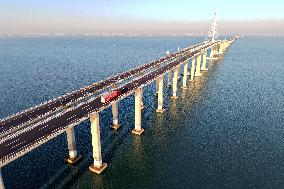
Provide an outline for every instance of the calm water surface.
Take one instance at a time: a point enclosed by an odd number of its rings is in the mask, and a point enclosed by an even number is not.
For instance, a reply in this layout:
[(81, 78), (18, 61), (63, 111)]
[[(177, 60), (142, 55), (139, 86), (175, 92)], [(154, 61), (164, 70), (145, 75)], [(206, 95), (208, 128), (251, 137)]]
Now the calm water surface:
[[(112, 124), (111, 109), (101, 112), (100, 118), (103, 162), (108, 163), (108, 168), (100, 175), (95, 175), (88, 170), (88, 166), (92, 164), (90, 125), (88, 121), (82, 123), (76, 129), (76, 139), (79, 152), (85, 158), (76, 166), (66, 165), (63, 160), (68, 155), (66, 137), (62, 135), (2, 168), (6, 188), (204, 188), (284, 188), (284, 38), (278, 37), (260, 38), (260, 37), (239, 38), (230, 48), (222, 60), (214, 63), (209, 62), (209, 72), (192, 84), (186, 92), (179, 91), (179, 99), (170, 100), (171, 89), (165, 88), (165, 112), (161, 116), (155, 113), (157, 103), (154, 95), (155, 85), (151, 85), (144, 90), (143, 126), (145, 133), (139, 137), (131, 135), (131, 130), (134, 126), (134, 100), (132, 95), (119, 103), (121, 129), (115, 132), (108, 127)], [(203, 41), (203, 38), (183, 37), (72, 37), (55, 38), (47, 37), (45, 38), (16, 38), (0, 39), (0, 117), (2, 118), (39, 103), (105, 78), (161, 57), (166, 50), (175, 51), (178, 46), (183, 47)]]

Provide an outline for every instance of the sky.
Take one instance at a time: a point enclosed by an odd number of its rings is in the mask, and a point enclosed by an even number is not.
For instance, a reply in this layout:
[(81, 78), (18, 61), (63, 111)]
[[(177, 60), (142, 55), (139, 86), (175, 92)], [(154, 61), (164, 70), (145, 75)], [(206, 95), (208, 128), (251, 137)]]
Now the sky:
[(272, 0), (268, 1), (260, 0), (184, 0), (121, 0), (0, 0), (0, 33), (30, 34), (53, 33), (101, 33), (105, 32), (112, 33), (152, 33), (169, 34), (178, 33), (182, 34), (187, 33), (207, 33), (213, 18), (214, 11), (218, 14), (219, 34), (233, 34), (237, 33), (241, 34), (270, 35), (284, 35), (284, 0)]

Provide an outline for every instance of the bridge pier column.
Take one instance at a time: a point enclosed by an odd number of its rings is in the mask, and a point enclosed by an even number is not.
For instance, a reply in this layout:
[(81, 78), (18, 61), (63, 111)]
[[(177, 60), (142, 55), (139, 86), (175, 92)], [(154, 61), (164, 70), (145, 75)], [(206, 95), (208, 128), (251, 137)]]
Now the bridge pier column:
[(143, 96), (143, 88), (141, 88), (141, 109), (144, 109)]
[(168, 75), (167, 86), (169, 87), (171, 84), (172, 76), (172, 72), (170, 71), (172, 70), (168, 71)]
[(210, 58), (214, 58), (215, 45), (214, 44), (211, 48), (210, 53)]
[(2, 176), (1, 171), (1, 167), (0, 170), (0, 189), (5, 189), (5, 188)]
[(155, 81), (156, 85), (156, 88), (155, 95), (157, 95), (159, 90), (159, 79), (158, 77)]
[(180, 74), (180, 65), (177, 67), (178, 71), (178, 81), (179, 81), (181, 77)]
[(203, 58), (201, 70), (203, 71), (207, 71), (209, 69), (206, 68), (207, 60), (207, 50), (205, 50), (203, 54)]
[(184, 64), (184, 69), (183, 78), (183, 82), (182, 89), (185, 89), (183, 90), (187, 89), (187, 82), (188, 68), (188, 60), (186, 60)]
[(135, 95), (134, 93), (135, 97), (135, 127), (132, 131), (133, 134), (140, 135), (143, 133), (144, 129), (142, 128), (141, 127), (141, 115), (142, 117), (141, 112), (141, 94), (142, 96), (141, 91), (143, 89), (139, 88), (135, 90)]
[(111, 128), (116, 129), (117, 129), (121, 126), (119, 125), (118, 112), (118, 102), (113, 102), (112, 105), (113, 122), (113, 126), (112, 124)]
[(78, 156), (76, 146), (76, 142), (75, 138), (74, 127), (70, 127), (66, 129), (67, 140), (69, 153), (69, 156), (66, 160), (67, 163), (74, 164), (80, 160), (81, 158), (82, 157)]
[(92, 165), (88, 168), (93, 172), (99, 174), (107, 167), (107, 165), (106, 163), (102, 163), (101, 147), (100, 134), (99, 117), (99, 113), (96, 113), (90, 116), (91, 128), (92, 139), (93, 155), (94, 160), (93, 165)]
[(175, 68), (174, 69), (173, 84), (173, 94), (171, 98), (173, 99), (177, 99), (177, 89), (178, 77), (178, 73), (179, 67), (178, 66)]
[(163, 105), (163, 85), (164, 75), (161, 75), (158, 79), (159, 88), (158, 95), (158, 107), (156, 111), (158, 113), (162, 113), (164, 112)]
[(200, 73), (201, 65), (201, 54), (200, 54), (198, 55), (197, 56), (197, 64), (196, 69), (195, 76), (198, 77), (202, 76), (201, 71)]
[(192, 58), (191, 72), (191, 77), (190, 81), (193, 82), (194, 81), (195, 67), (195, 59), (196, 59), (194, 55)]
[(214, 57), (212, 48), (214, 47), (211, 47), (210, 52), (210, 58), (213, 58)]

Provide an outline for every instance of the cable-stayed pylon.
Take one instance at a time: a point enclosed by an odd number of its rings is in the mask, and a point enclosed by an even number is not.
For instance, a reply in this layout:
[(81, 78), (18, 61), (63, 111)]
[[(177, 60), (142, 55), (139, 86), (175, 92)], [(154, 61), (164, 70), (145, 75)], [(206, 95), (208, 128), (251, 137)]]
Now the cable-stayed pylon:
[(210, 40), (210, 41), (214, 42), (218, 39), (218, 35), (217, 22), (217, 15), (218, 14), (214, 13), (214, 19), (212, 25), (211, 23), (211, 27), (207, 37), (206, 36), (206, 40)]

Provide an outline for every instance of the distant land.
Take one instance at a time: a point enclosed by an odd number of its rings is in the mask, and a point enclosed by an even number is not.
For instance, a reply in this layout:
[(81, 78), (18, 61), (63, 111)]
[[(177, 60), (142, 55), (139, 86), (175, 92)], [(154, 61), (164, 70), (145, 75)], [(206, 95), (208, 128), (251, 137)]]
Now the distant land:
[[(95, 36), (99, 37), (112, 36), (118, 36), (133, 37), (137, 37), (142, 36), (140, 37), (145, 37), (174, 36), (206, 36), (209, 34), (205, 33), (147, 33), (120, 33), (110, 33), (106, 32), (104, 33), (49, 33), (29, 34), (24, 34), (4, 33), (0, 33), (0, 37), (2, 38), (15, 37), (59, 37), (78, 36)], [(236, 35), (245, 36), (284, 36), (284, 35), (266, 34), (220, 34), (220, 36), (226, 36), (230, 35), (232, 36)]]

